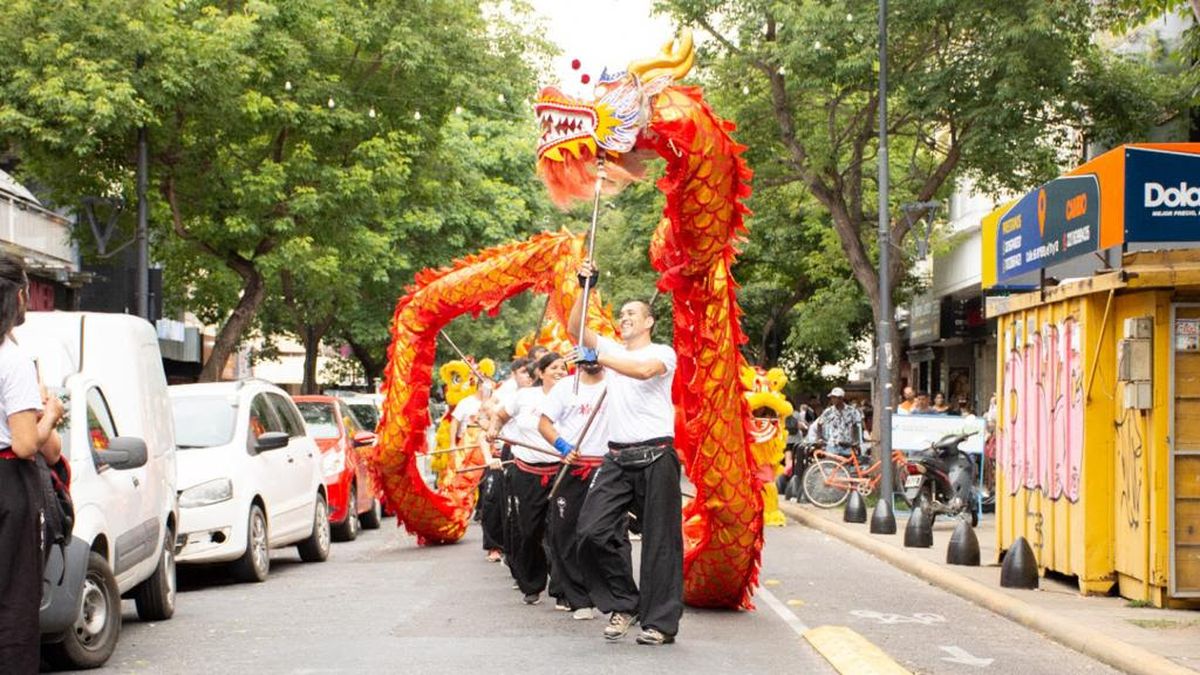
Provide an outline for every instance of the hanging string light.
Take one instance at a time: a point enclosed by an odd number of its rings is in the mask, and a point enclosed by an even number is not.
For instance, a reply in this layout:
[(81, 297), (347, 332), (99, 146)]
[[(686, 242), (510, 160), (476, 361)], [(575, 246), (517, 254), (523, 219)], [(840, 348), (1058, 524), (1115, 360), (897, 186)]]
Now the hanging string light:
[(375, 109), (372, 105), (372, 107), (370, 107), (368, 112), (368, 116), (373, 119), (376, 118), (377, 114)]
[(336, 104), (332, 96), (328, 98), (327, 104), (328, 108), (332, 110), (336, 107)]
[(285, 91), (289, 91), (290, 92), (292, 90), (293, 86), (290, 80), (286, 80), (284, 86)]
[(421, 115), (420, 111), (416, 111), (413, 116), (415, 121), (420, 121), (421, 119)]

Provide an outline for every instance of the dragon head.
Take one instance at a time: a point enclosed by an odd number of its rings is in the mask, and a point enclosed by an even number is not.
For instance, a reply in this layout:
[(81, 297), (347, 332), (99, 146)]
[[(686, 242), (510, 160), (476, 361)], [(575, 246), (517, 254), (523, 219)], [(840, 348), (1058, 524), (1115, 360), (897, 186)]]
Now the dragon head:
[(631, 63), (626, 71), (610, 74), (607, 70), (600, 76), (591, 101), (572, 97), (553, 86), (542, 88), (533, 107), (542, 133), (536, 150), (538, 173), (546, 184), (552, 199), (562, 207), (577, 199), (584, 200), (592, 198), (599, 157), (604, 157), (609, 190), (618, 189), (641, 175), (642, 158), (635, 152), (652, 115), (652, 99), (675, 81), (684, 77), (693, 65), (694, 57), (691, 32), (685, 30), (678, 40), (670, 40), (656, 57)]
[[(454, 360), (444, 363), (439, 370), (439, 374), (446, 387), (445, 395), (446, 401), (451, 407), (476, 392), (480, 384), (469, 365), (463, 360)], [(476, 364), (477, 370), (488, 378), (495, 374), (495, 363), (490, 359), (484, 358)]]

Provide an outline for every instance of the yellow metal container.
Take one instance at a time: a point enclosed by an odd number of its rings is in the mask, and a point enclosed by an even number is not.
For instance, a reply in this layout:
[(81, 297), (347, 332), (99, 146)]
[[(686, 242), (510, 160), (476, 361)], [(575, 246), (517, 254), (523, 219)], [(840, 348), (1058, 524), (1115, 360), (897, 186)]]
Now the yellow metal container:
[(1004, 551), (1023, 535), (1033, 548), (1042, 570), (1077, 577), (1081, 592), (1104, 594), (1116, 587), (1122, 596), (1163, 606), (1192, 605), (1200, 601), (1200, 250), (1128, 254), (1121, 270), (1034, 293), (989, 300), (988, 314), (998, 318), (997, 550)]

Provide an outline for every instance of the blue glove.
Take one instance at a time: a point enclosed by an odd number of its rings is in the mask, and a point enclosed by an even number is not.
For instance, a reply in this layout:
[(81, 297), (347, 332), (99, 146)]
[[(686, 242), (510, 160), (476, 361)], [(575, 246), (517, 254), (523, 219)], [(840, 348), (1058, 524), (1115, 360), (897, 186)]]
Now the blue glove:
[(578, 348), (579, 357), (578, 362), (587, 363), (596, 363), (598, 359), (598, 354), (596, 349), (580, 345)]
[(553, 444), (555, 448), (562, 456), (566, 456), (575, 449), (573, 445), (562, 437), (558, 437)]

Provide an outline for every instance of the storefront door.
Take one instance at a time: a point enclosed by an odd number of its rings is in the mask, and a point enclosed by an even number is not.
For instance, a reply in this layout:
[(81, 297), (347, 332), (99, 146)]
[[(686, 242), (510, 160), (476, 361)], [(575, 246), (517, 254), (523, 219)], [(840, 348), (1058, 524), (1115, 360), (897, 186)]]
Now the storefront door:
[(1173, 332), (1171, 336), (1172, 420), (1170, 470), (1170, 594), (1174, 597), (1200, 597), (1200, 306), (1192, 304), (1178, 304), (1173, 307)]

